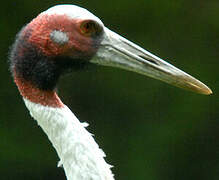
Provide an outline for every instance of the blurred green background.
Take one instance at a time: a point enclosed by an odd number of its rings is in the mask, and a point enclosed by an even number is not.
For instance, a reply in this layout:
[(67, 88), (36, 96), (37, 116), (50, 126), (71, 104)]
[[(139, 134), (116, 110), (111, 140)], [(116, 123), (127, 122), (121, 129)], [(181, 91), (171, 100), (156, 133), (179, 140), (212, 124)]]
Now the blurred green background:
[(107, 67), (99, 67), (81, 72), (73, 73), (61, 79), (59, 85), (59, 94), (63, 100), (71, 109), (81, 121), (86, 121), (90, 124), (89, 131), (95, 134), (95, 139), (107, 155), (107, 162), (115, 166), (112, 170), (117, 180), (219, 180), (219, 174), (219, 38), (219, 0), (165, 0), (113, 0), (109, 1), (99, 0), (86, 1), (22, 0), (14, 0), (12, 1), (2, 1), (0, 7), (0, 34), (1, 38), (0, 49), (1, 64), (0, 69), (1, 84), (0, 93), (0, 167), (1, 180), (8, 180), (18, 179), (27, 180), (64, 180), (65, 176), (62, 168), (57, 168), (58, 158), (48, 139), (36, 122), (30, 116), (9, 73), (7, 60), (8, 50), (14, 40), (16, 34), (21, 28), (39, 13), (56, 4), (67, 3), (76, 4), (88, 9), (103, 20), (106, 26), (194, 76), (202, 81), (212, 88), (214, 94), (210, 96), (199, 95), (176, 88), (156, 80), (130, 72)]

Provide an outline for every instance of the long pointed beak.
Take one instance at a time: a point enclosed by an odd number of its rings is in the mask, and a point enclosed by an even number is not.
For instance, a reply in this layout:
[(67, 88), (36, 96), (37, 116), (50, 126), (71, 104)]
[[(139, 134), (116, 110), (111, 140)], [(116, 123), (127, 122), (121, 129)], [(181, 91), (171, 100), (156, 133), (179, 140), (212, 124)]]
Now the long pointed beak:
[(140, 47), (108, 29), (104, 27), (104, 32), (103, 39), (97, 52), (95, 56), (91, 60), (91, 62), (101, 65), (107, 66), (118, 67), (127, 70), (133, 71), (165, 82), (178, 87), (198, 93), (207, 95), (212, 93), (211, 89), (201, 82), (193, 77), (170, 64)]

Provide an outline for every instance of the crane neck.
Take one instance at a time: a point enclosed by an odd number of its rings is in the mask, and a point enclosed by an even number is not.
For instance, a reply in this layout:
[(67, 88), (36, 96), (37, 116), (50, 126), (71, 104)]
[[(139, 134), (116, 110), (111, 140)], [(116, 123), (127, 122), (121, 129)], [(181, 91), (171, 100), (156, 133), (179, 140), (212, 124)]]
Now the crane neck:
[(29, 110), (32, 117), (36, 120), (38, 124), (43, 130), (47, 135), (52, 144), (56, 151), (60, 159), (58, 166), (63, 166), (67, 179), (68, 180), (114, 180), (114, 178), (110, 168), (112, 167), (104, 160), (105, 155), (93, 138), (92, 135), (85, 129), (89, 125), (86, 123), (81, 123), (69, 109), (67, 106), (63, 105), (63, 108), (58, 108), (46, 106), (39, 104), (34, 103), (24, 98), (25, 105)]
[(34, 103), (44, 105), (42, 106), (47, 106), (51, 107), (60, 108), (64, 107), (64, 105), (61, 100), (58, 96), (55, 90), (43, 90), (36, 87), (29, 82), (21, 78), (18, 77), (17, 78), (15, 74), (14, 80), (18, 88), (21, 95), (26, 99)]
[(30, 112), (30, 115), (36, 120), (38, 124), (43, 130), (47, 135), (52, 144), (56, 151), (60, 159), (58, 166), (63, 166), (67, 179), (68, 180), (88, 180), (86, 179), (95, 180), (114, 180), (114, 178), (110, 168), (112, 167), (104, 160), (105, 155), (93, 138), (91, 134), (84, 128), (89, 125), (86, 123), (81, 123), (69, 109), (66, 105), (64, 105), (58, 96), (55, 91), (48, 91), (39, 89), (34, 86), (29, 82), (21, 78), (18, 78), (15, 74), (14, 80), (17, 85), (21, 95), (22, 95), (26, 106)]

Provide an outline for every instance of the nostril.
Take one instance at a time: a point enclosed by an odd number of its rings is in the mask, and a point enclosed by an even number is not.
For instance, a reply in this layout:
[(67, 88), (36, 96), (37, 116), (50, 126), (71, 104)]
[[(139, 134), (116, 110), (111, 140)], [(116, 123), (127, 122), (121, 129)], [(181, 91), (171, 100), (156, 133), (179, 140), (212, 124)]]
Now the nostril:
[(146, 58), (146, 57), (142, 55), (138, 55), (139, 57), (145, 59), (145, 60), (157, 65), (160, 65), (158, 63), (153, 60), (149, 58)]

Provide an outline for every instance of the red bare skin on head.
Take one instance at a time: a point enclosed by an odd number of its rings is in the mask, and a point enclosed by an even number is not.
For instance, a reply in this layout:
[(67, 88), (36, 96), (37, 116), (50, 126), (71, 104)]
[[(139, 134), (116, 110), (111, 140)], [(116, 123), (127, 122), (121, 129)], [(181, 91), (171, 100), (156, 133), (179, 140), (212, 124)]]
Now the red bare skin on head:
[(34, 103), (40, 104), (44, 106), (47, 106), (56, 108), (60, 108), (64, 107), (64, 105), (58, 96), (55, 91), (49, 91), (41, 90), (32, 85), (30, 82), (23, 80), (25, 79), (18, 78), (15, 74), (14, 80), (18, 88), (21, 95), (25, 98), (29, 100)]
[[(73, 62), (76, 58), (76, 60), (88, 60), (97, 52), (97, 47), (93, 41), (91, 36), (84, 36), (81, 31), (81, 23), (85, 20), (79, 19), (72, 19), (66, 15), (59, 15), (55, 14), (53, 15), (41, 14), (33, 20), (26, 26), (20, 36), (26, 37), (24, 39), (34, 46), (46, 56), (51, 57), (71, 57)], [(21, 95), (32, 102), (46, 106), (54, 107), (59, 108), (64, 107), (64, 105), (54, 90), (42, 90), (38, 88), (31, 82), (26, 80), (21, 77), (16, 75), (16, 72), (14, 72), (14, 80), (17, 85)], [(63, 44), (55, 43), (51, 38), (51, 33), (54, 31), (60, 31), (66, 34), (69, 40)], [(23, 56), (23, 54), (29, 50), (25, 48), (21, 48), (19, 52), (19, 56)]]
[[(82, 59), (89, 59), (86, 57), (92, 57), (95, 53), (97, 51), (97, 47), (93, 46), (91, 37), (85, 36), (81, 34), (80, 28), (81, 22), (84, 20), (78, 19), (72, 19), (66, 15), (55, 15), (57, 14), (51, 15), (41, 14), (36, 18), (29, 23), (25, 29), (23, 33), (25, 34), (26, 31), (31, 30), (31, 34), (28, 40), (29, 42), (39, 48), (45, 55), (50, 56), (67, 56)], [(68, 36), (69, 40), (66, 44), (61, 45), (52, 41), (49, 34), (55, 30), (63, 32)]]

